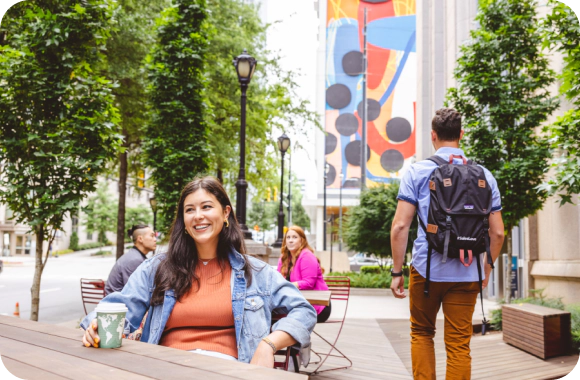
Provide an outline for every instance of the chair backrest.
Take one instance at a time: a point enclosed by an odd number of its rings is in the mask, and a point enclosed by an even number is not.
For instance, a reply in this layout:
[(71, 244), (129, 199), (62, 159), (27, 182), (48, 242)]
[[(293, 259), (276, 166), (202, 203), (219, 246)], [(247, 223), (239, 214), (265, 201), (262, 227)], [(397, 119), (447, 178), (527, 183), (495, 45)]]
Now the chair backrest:
[(323, 278), (328, 287), (331, 292), (331, 300), (340, 301), (348, 301), (350, 293), (350, 278), (346, 276), (328, 276)]
[(92, 279), (80, 278), (81, 291), (81, 295), (84, 309), (86, 314), (88, 314), (86, 307), (86, 304), (99, 304), (100, 300), (104, 298), (105, 294), (105, 282), (101, 279)]

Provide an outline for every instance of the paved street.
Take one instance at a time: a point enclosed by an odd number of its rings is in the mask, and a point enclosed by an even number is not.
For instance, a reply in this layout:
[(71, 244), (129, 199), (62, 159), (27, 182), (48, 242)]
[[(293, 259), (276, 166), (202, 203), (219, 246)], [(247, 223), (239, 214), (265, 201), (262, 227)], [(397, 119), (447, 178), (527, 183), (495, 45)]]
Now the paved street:
[[(85, 277), (106, 279), (115, 261), (113, 256), (102, 257), (98, 256), (91, 257), (90, 253), (98, 251), (95, 249), (61, 256), (57, 258), (49, 258), (42, 277), (41, 288), (39, 321), (52, 324), (67, 323), (80, 319), (84, 314), (80, 293), (80, 278)], [(18, 265), (5, 265), (4, 271), (0, 275), (0, 315), (12, 315), (17, 301), (20, 305), (20, 317), (29, 319), (31, 302), (30, 290), (34, 271), (34, 258), (10, 258), (23, 263)]]

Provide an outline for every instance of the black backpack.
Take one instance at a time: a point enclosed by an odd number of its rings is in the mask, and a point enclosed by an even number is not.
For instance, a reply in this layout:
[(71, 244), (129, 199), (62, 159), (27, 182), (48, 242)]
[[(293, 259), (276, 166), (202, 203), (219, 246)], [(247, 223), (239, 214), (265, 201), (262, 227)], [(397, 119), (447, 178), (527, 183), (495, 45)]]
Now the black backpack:
[[(436, 155), (427, 159), (434, 162), (439, 166), (431, 174), (429, 183), (430, 193), (430, 202), (427, 225), (418, 217), (420, 225), (426, 232), (426, 237), (428, 244), (428, 253), (424, 294), (429, 298), (430, 267), (433, 251), (443, 255), (442, 263), (446, 263), (448, 258), (459, 258), (465, 267), (469, 267), (474, 259), (477, 263), (478, 269), (480, 292), (483, 307), (481, 267), (480, 255), (487, 253), (487, 261), (493, 269), (493, 262), (490, 251), (489, 226), (488, 218), (492, 207), (492, 193), (491, 188), (487, 181), (483, 168), (461, 156), (451, 155), (448, 162)], [(463, 165), (453, 164), (453, 158), (463, 158)], [(484, 315), (482, 333), (485, 333), (485, 326), (487, 322)]]

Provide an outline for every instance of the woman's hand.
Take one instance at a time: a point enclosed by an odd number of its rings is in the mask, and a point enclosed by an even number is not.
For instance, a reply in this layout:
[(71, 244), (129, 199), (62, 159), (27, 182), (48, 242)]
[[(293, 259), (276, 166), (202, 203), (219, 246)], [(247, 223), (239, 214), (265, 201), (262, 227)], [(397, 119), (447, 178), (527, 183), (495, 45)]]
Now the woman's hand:
[(256, 350), (252, 359), (250, 363), (256, 365), (269, 368), (274, 368), (274, 353), (272, 347), (265, 342), (261, 341)]
[(94, 346), (92, 347), (98, 348), (99, 346), (99, 340), (98, 331), (97, 333), (98, 326), (97, 319), (93, 319), (88, 327), (85, 331), (85, 333), (82, 340), (83, 344), (87, 347)]

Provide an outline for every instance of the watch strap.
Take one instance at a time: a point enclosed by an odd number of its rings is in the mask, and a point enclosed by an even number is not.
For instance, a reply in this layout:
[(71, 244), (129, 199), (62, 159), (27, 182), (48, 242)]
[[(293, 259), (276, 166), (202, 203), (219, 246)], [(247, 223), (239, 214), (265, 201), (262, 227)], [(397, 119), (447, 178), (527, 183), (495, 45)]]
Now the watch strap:
[(391, 271), (391, 276), (394, 277), (399, 277), (403, 276), (403, 271), (397, 272), (395, 272)]

